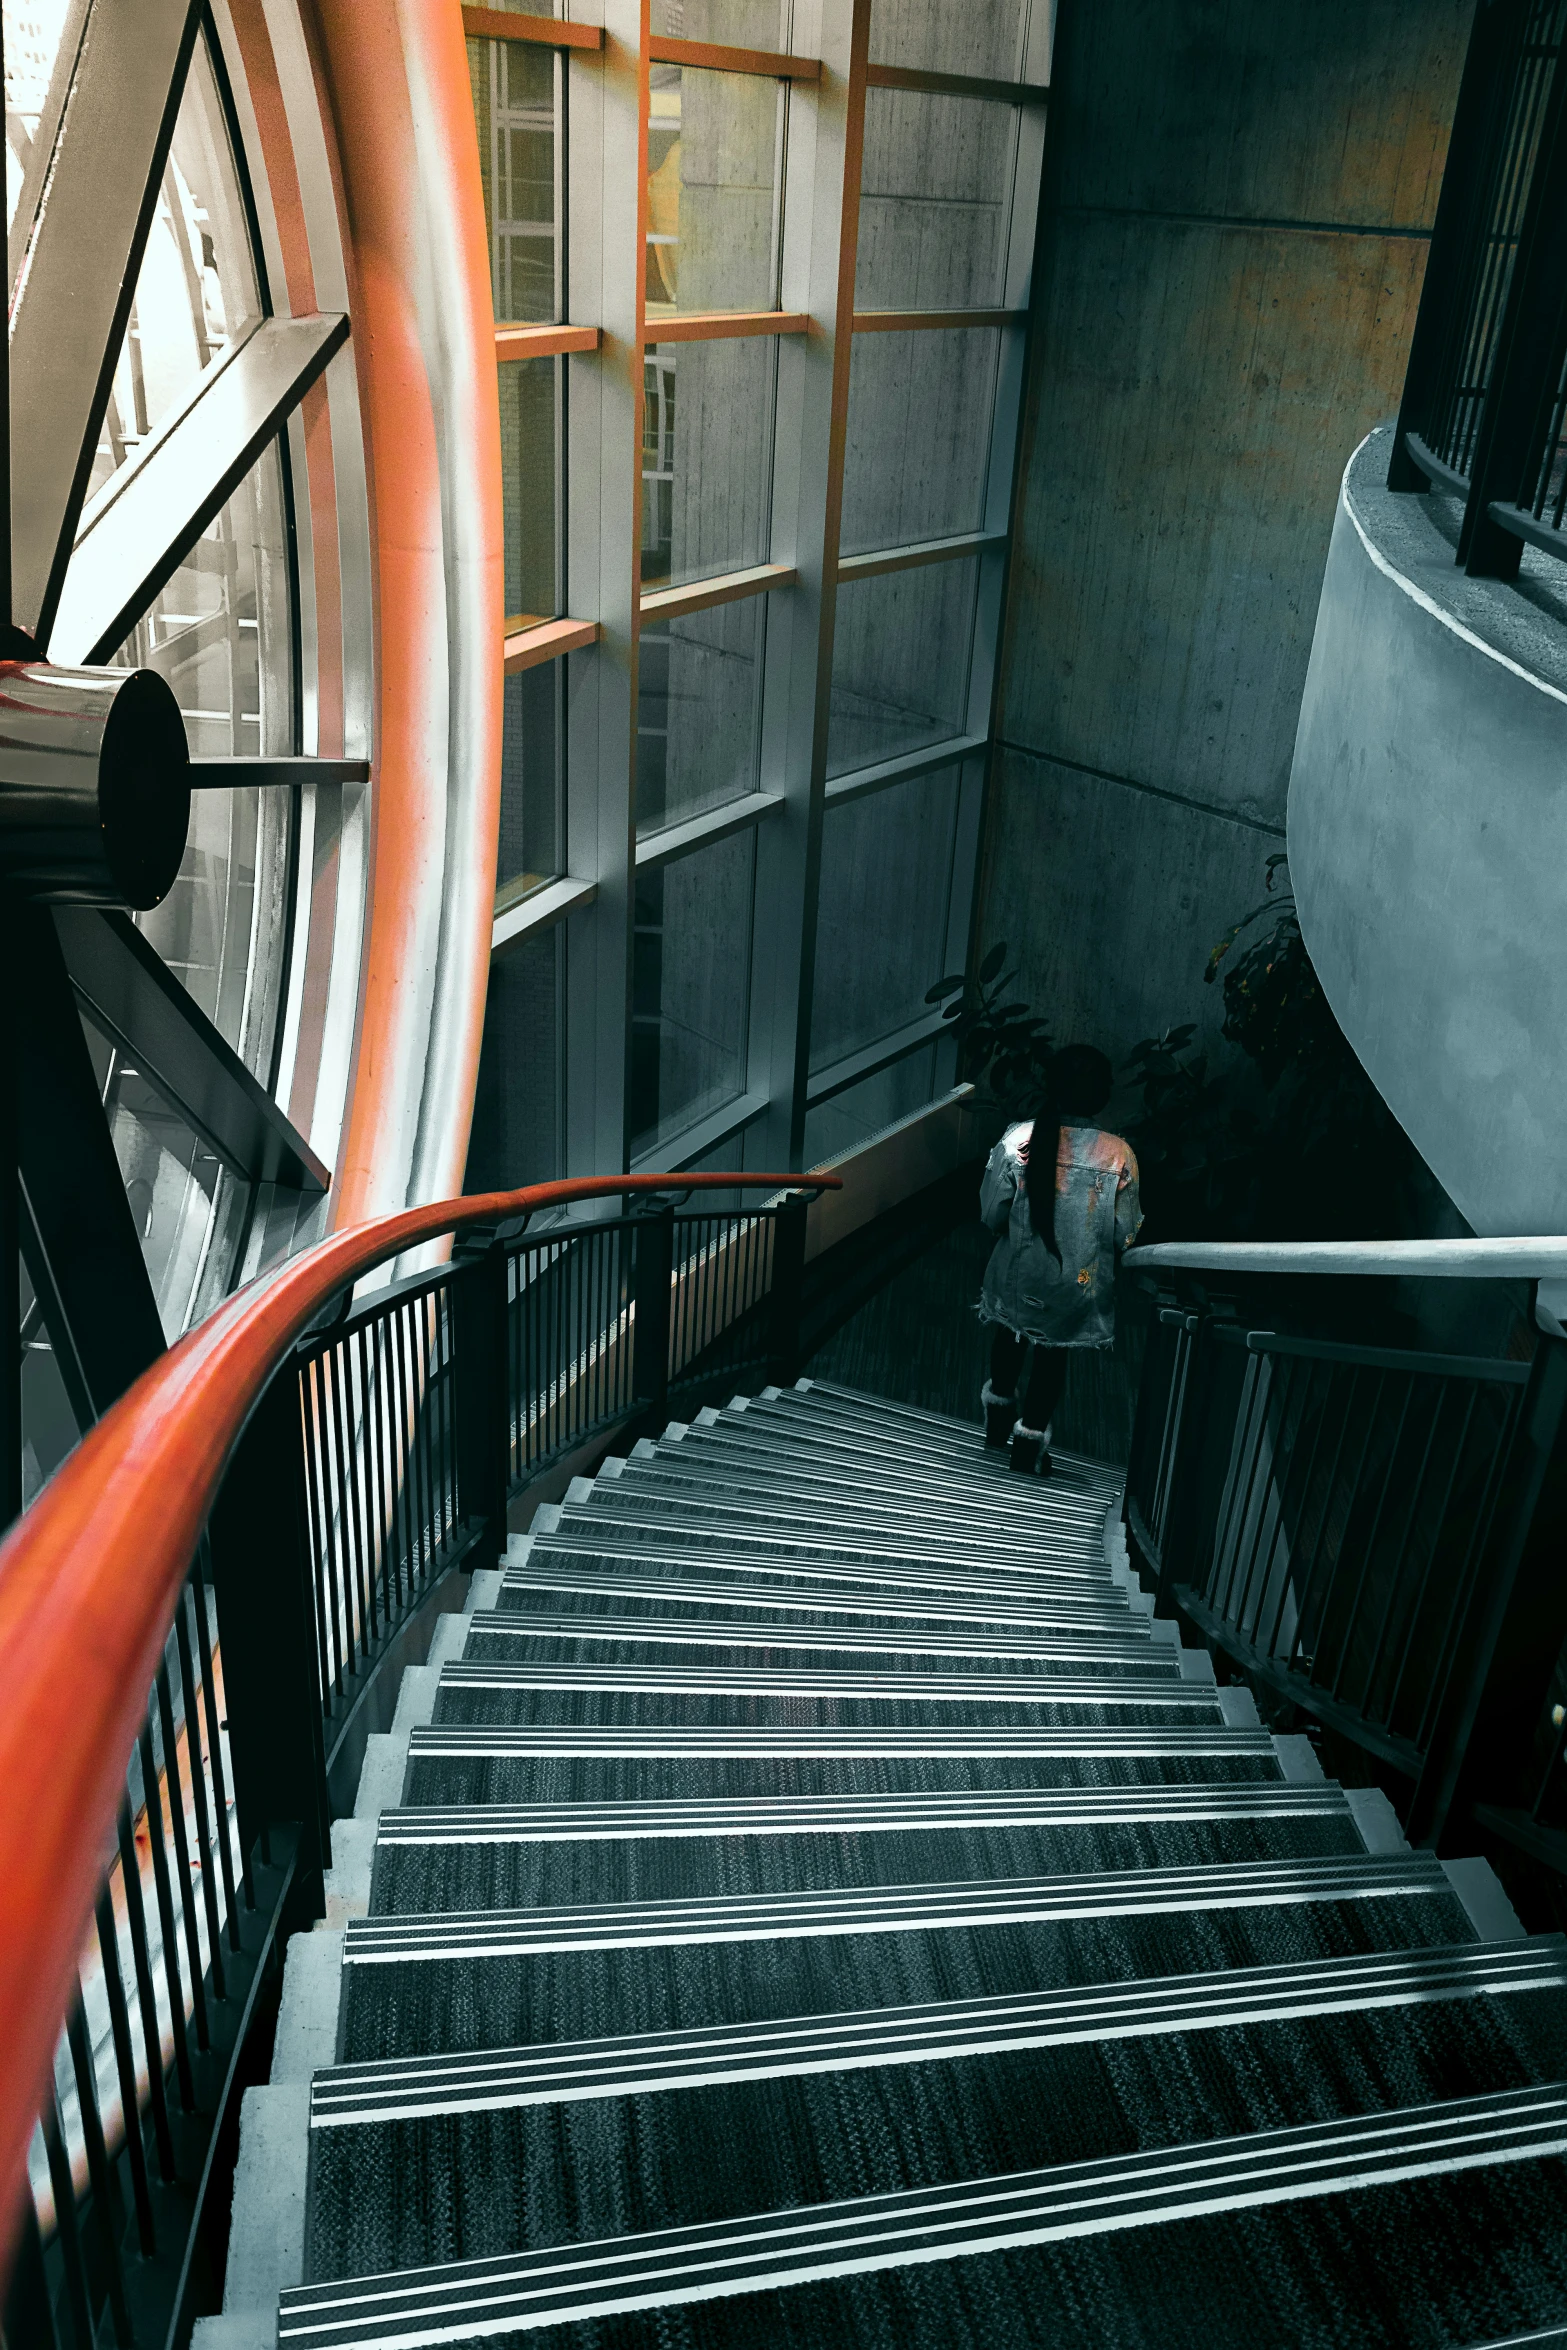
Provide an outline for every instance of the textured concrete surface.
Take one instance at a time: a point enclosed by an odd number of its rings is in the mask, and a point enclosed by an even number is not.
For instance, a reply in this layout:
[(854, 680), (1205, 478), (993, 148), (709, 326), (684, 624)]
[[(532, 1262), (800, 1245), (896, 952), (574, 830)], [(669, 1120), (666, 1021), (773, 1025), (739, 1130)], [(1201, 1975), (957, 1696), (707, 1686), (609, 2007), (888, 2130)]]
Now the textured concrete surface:
[(309, 2082), (291, 2082), (248, 2089), (242, 2103), (240, 2144), (224, 2290), (224, 2315), (263, 2311), (273, 2325), (280, 2291), (302, 2282), (309, 2123)]
[(1021, 993), (1064, 1035), (1092, 1037), (1115, 1055), (1175, 1021), (1218, 1027), (1223, 1001), (1200, 977), (1215, 938), (1260, 897), (1263, 859), (1282, 843), (1288, 771), (1339, 477), (1351, 447), (1398, 401), (1471, 12), (1470, 0), (1173, 0), (1061, 0), (1025, 428), (982, 909), (983, 935), (1022, 950)]
[(314, 2070), (335, 2061), (341, 1968), (344, 1936), (341, 1931), (318, 1926), (313, 1932), (292, 1936), (286, 1952), (283, 1992), (271, 2068), (271, 2085), (308, 2083)]
[(1479, 1234), (1552, 1234), (1567, 1230), (1567, 1092), (1561, 1081), (1567, 978), (1560, 950), (1562, 872), (1567, 866), (1567, 639), (1561, 624), (1567, 580), (1542, 574), (1551, 558), (1526, 556), (1523, 591), (1458, 573), (1441, 504), (1386, 492), (1387, 434), (1369, 438), (1347, 471), (1324, 588), (1294, 759), (1289, 810), (1291, 864), (1306, 941), (1329, 1001), (1372, 1079), (1460, 1211)]

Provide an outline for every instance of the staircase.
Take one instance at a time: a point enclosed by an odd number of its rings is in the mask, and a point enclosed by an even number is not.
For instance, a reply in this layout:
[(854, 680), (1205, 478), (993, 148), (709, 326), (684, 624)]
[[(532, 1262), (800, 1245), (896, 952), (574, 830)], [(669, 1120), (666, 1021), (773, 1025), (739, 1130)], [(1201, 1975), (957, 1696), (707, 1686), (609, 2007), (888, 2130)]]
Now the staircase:
[(1384, 1796), (1326, 1781), (1306, 1740), (1267, 1734), (1245, 1689), (1216, 1687), (1208, 1654), (1182, 1649), (1126, 1567), (1111, 1472), (1068, 1457), (1049, 1484), (1023, 1483), (962, 1424), (805, 1381), (671, 1427), (540, 1513), (404, 1682), (394, 1731), (371, 1741), (355, 1819), (336, 1827), (327, 1928), (291, 1944), (271, 2086), (247, 2097), (224, 2318), (207, 2322), (205, 2350), (271, 2336), (288, 2350), (481, 2342), (536, 2328), (576, 2345), (961, 2344), (1481, 2344), (1555, 2328), (1567, 2313), (1567, 1944), (1524, 1936), (1486, 1864), (1409, 1851)]

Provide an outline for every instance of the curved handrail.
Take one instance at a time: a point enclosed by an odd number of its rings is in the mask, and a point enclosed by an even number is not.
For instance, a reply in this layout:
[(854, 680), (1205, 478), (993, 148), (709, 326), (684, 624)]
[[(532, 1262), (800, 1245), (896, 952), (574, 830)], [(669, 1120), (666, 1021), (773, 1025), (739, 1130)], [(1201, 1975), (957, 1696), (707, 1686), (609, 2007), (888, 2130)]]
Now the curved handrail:
[(41, 2104), (123, 1790), (124, 1775), (193, 1552), (225, 1468), (251, 1411), (294, 1340), (329, 1299), (355, 1279), (415, 1245), (472, 1224), (490, 1224), (578, 1201), (646, 1191), (840, 1189), (838, 1176), (708, 1173), (575, 1179), (421, 1206), (345, 1229), (247, 1285), (154, 1363), (77, 1446), (0, 1548), (0, 1878), (7, 1921), (0, 1939), (0, 2007), (10, 2052), (0, 2078), (0, 2271), (17, 2218), (29, 2140)]
[(1448, 1239), (1335, 1242), (1165, 1242), (1127, 1249), (1123, 1261), (1131, 1270), (1162, 1268), (1215, 1272), (1350, 1275), (1399, 1275), (1424, 1277), (1555, 1280), (1567, 1279), (1567, 1239), (1556, 1237), (1473, 1237)]

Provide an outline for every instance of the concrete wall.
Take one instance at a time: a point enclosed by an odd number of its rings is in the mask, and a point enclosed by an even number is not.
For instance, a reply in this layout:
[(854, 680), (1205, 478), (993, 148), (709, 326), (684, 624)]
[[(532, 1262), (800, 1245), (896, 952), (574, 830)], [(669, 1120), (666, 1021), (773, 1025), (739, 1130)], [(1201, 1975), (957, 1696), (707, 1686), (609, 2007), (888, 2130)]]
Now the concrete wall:
[(982, 929), (1023, 949), (1024, 991), (1057, 1025), (1122, 1053), (1140, 1037), (1182, 1018), (1216, 1022), (1223, 1007), (1200, 973), (1213, 939), (1259, 896), (1264, 857), (1281, 844), (1290, 759), (1340, 470), (1361, 435), (1397, 405), (1471, 11), (1462, 0), (1061, 0), (1020, 501), (1010, 587)]
[(1453, 564), (1458, 509), (1448, 501), (1386, 492), (1388, 433), (1376, 433), (1350, 466), (1334, 529), (1304, 697), (1289, 794), (1289, 845), (1304, 934), (1329, 1001), (1370, 1075), (1459, 1209), (1479, 1234), (1555, 1234), (1567, 1230), (1567, 988), (1562, 916), (1567, 839), (1567, 567), (1528, 550), (1518, 588), (1466, 578)]

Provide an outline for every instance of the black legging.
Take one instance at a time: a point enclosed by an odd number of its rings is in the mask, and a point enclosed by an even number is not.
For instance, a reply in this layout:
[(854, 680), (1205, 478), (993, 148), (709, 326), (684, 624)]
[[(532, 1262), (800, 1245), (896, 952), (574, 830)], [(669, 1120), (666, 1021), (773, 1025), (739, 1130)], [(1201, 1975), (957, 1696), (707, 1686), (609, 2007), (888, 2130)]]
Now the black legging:
[[(1028, 1379), (1018, 1405), (1018, 1416), (1026, 1427), (1040, 1432), (1048, 1426), (1062, 1398), (1066, 1381), (1068, 1350), (1034, 1343)], [(989, 1386), (996, 1397), (1018, 1396), (1017, 1384), (1028, 1342), (999, 1325), (994, 1328)]]

